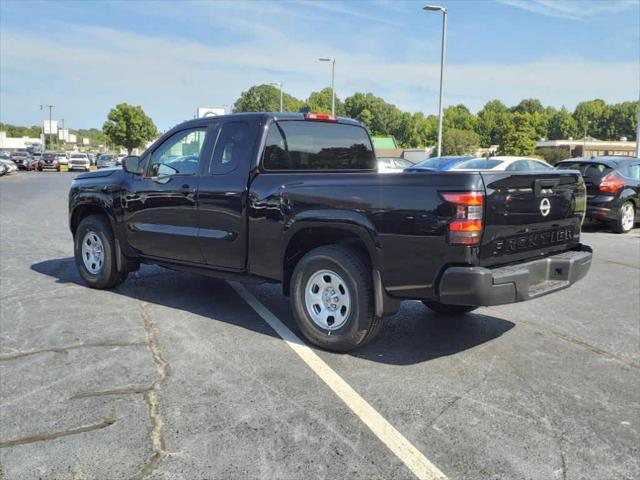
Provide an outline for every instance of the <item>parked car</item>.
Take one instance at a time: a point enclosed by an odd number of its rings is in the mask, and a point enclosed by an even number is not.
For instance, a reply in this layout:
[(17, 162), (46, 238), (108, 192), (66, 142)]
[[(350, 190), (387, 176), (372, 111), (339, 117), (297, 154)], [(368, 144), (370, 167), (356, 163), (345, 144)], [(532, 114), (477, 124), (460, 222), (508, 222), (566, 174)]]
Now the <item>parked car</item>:
[(290, 295), (292, 311), (298, 327), (308, 341), (328, 350), (345, 351), (361, 346), (379, 333), (383, 316), (394, 313), (403, 299), (418, 299), (440, 314), (459, 315), (483, 305), (505, 304), (537, 297), (569, 286), (586, 275), (592, 261), (591, 249), (580, 243), (580, 230), (586, 202), (584, 185), (580, 172), (551, 170), (543, 172), (475, 172), (379, 175), (370, 134), (360, 122), (319, 114), (285, 113), (249, 113), (194, 119), (169, 130), (139, 157), (126, 157), (122, 169), (102, 170), (78, 175), (71, 184), (68, 211), (77, 268), (86, 286), (103, 289), (119, 284), (143, 262), (213, 276), (251, 282), (282, 282), (284, 295)]
[(60, 164), (58, 159), (59, 157), (56, 152), (44, 152), (41, 157), (41, 159), (38, 164), (38, 170), (43, 171), (49, 169), (53, 169), (60, 172)]
[(108, 154), (101, 154), (98, 158), (96, 163), (97, 169), (110, 168), (116, 167), (117, 165), (116, 159), (115, 159), (114, 155)]
[(406, 169), (407, 172), (442, 171), (446, 171), (451, 169), (458, 164), (466, 160), (475, 158), (471, 156), (442, 156), (440, 157), (434, 157), (423, 160)]
[(30, 171), (35, 170), (37, 170), (39, 162), (40, 162), (42, 156), (41, 152), (34, 152), (29, 158), (27, 162), (26, 163), (26, 170)]
[(11, 153), (7, 151), (0, 151), (0, 159), (10, 159), (11, 155)]
[(450, 169), (456, 171), (465, 170), (469, 171), (476, 170), (507, 171), (538, 172), (553, 171), (553, 167), (547, 163), (539, 159), (513, 156), (497, 156), (486, 158), (475, 158), (458, 163)]
[(69, 154), (65, 152), (56, 152), (56, 159), (59, 165), (68, 165)]
[(555, 167), (559, 170), (579, 170), (583, 176), (587, 191), (587, 208), (586, 215), (588, 219), (596, 221), (609, 223), (614, 231), (618, 233), (626, 233), (632, 230), (636, 222), (640, 221), (640, 159), (628, 157), (602, 156), (604, 157), (578, 158), (570, 159), (559, 162)]
[(0, 176), (3, 176), (7, 174), (8, 170), (7, 166), (4, 163), (0, 162)]
[(26, 149), (18, 149), (11, 154), (10, 158), (16, 165), (20, 169), (27, 169), (28, 160), (30, 156)]
[(118, 165), (122, 165), (122, 162), (125, 157), (127, 157), (127, 154), (119, 154), (115, 157), (116, 159), (117, 166)]
[(85, 153), (75, 152), (70, 154), (68, 165), (68, 171), (77, 170), (90, 171), (90, 161), (88, 155)]
[(378, 157), (377, 159), (378, 171), (381, 173), (395, 173), (404, 171), (405, 168), (411, 167), (413, 163), (409, 161), (402, 158), (396, 157)]
[(9, 159), (0, 159), (0, 163), (3, 163), (7, 169), (7, 173), (12, 173), (17, 171), (18, 169), (17, 165), (11, 160)]

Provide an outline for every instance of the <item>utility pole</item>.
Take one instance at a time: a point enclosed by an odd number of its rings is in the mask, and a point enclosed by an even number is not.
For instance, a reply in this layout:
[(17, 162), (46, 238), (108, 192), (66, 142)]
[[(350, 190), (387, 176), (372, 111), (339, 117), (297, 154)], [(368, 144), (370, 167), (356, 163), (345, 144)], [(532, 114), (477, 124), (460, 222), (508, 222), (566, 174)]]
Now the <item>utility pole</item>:
[[(49, 148), (51, 148), (52, 144), (51, 134), (52, 130), (52, 111), (54, 107), (55, 109), (55, 105), (42, 105), (41, 103), (40, 107), (42, 111), (46, 106), (49, 110)], [(44, 134), (44, 127), (43, 129), (43, 136)]]

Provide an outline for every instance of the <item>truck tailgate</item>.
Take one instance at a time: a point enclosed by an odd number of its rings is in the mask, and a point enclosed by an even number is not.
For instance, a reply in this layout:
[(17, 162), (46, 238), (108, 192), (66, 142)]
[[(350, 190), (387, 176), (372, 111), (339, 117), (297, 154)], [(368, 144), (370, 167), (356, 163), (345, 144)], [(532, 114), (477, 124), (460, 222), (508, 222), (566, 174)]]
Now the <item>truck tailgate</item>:
[(586, 207), (586, 191), (582, 177), (578, 171), (555, 171), (547, 173), (481, 172), (486, 190), (485, 225), (480, 250), (480, 266), (500, 265), (538, 257), (578, 246), (581, 225)]

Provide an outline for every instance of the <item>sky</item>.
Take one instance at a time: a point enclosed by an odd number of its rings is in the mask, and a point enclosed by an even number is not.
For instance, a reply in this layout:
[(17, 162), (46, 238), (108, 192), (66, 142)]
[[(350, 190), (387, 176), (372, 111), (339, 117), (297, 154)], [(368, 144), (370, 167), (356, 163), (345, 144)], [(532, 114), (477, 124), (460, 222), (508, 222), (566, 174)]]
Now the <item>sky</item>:
[[(299, 98), (330, 85), (331, 66), (316, 59), (328, 56), (336, 58), (336, 94), (343, 99), (357, 91), (370, 92), (408, 112), (437, 113), (442, 14), (421, 10), (427, 0), (419, 1), (199, 1), (55, 1), (1, 0), (0, 5), (0, 122), (22, 125), (40, 124), (45, 115), (40, 104), (55, 104), (53, 119), (63, 119), (69, 128), (101, 128), (111, 107), (122, 102), (141, 105), (162, 131), (194, 115), (197, 107), (230, 107), (243, 91), (256, 84), (283, 82), (285, 91)], [(609, 102), (637, 100), (640, 93), (640, 0), (441, 0), (449, 11), (444, 94), (444, 106), (463, 103), (476, 113), (488, 101), (496, 98), (511, 106), (525, 98), (538, 98), (546, 105), (573, 109), (578, 102), (599, 97)]]

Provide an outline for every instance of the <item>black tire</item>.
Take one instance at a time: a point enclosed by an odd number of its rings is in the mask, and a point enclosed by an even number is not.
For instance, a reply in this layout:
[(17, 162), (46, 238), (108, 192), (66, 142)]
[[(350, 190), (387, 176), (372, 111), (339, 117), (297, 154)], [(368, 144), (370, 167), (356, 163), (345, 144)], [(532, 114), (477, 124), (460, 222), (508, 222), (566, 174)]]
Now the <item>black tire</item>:
[(635, 207), (632, 201), (625, 201), (621, 206), (617, 213), (617, 219), (613, 222), (612, 226), (612, 230), (616, 233), (622, 233), (622, 234), (630, 232), (634, 226), (634, 222), (631, 222), (630, 227), (628, 224), (625, 228), (623, 221), (623, 217), (625, 209), (631, 209), (634, 220), (635, 220)]
[[(92, 288), (101, 289), (106, 289), (111, 288), (123, 282), (126, 279), (128, 272), (117, 272), (115, 252), (115, 243), (112, 230), (107, 218), (103, 215), (91, 215), (84, 218), (77, 227), (74, 238), (74, 252), (76, 265), (81, 276), (86, 285)], [(90, 272), (85, 265), (82, 256), (82, 243), (86, 233), (91, 231), (95, 233), (102, 242), (104, 258), (102, 268), (96, 273)]]
[[(290, 296), (291, 306), (296, 322), (304, 337), (312, 344), (331, 351), (346, 352), (364, 345), (377, 335), (382, 325), (382, 318), (376, 318), (374, 311), (374, 298), (371, 267), (365, 259), (353, 249), (336, 245), (329, 245), (316, 248), (307, 253), (296, 265), (291, 279)], [(337, 329), (324, 329), (313, 320), (305, 304), (305, 289), (310, 278), (320, 270), (329, 270), (339, 275), (343, 280), (351, 300), (345, 323)]]
[(474, 306), (456, 305), (451, 305), (445, 304), (435, 301), (423, 301), (422, 303), (427, 307), (433, 311), (439, 314), (449, 316), (455, 316), (465, 314), (477, 309), (478, 307)]

